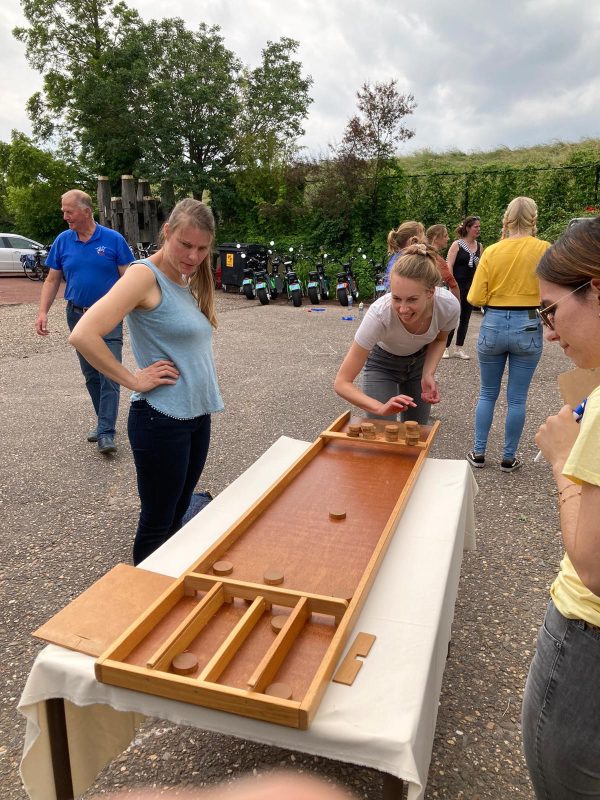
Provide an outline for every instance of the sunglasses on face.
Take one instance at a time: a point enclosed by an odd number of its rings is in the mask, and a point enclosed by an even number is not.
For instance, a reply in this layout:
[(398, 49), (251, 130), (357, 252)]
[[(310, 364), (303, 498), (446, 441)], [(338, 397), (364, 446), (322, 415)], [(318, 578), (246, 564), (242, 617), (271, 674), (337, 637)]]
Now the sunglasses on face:
[(592, 281), (588, 281), (577, 287), (572, 291), (562, 297), (557, 301), (547, 306), (542, 305), (537, 311), (537, 314), (543, 325), (554, 331), (554, 316), (556, 307), (561, 301), (588, 286)]

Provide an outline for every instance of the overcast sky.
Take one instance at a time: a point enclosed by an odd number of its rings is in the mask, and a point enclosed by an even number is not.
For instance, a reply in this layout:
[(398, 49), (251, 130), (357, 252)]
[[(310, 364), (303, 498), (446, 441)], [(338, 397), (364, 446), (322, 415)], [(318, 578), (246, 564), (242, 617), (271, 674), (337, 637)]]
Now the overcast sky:
[[(439, 152), (457, 148), (467, 152), (503, 146), (515, 147), (600, 136), (600, 1), (588, 0), (428, 0), (295, 0), (288, 4), (278, 0), (172, 0), (164, 6), (150, 0), (128, 0), (146, 20), (157, 15), (181, 16), (192, 29), (202, 22), (220, 25), (227, 46), (251, 67), (257, 64), (266, 41), (288, 36), (300, 41), (299, 58), (314, 81), (306, 134), (302, 142), (312, 154), (324, 153), (329, 143), (339, 141), (356, 104), (355, 92), (364, 83), (397, 79), (400, 91), (413, 93), (418, 106), (408, 123), (417, 135), (402, 147), (401, 154), (426, 148)], [(24, 108), (28, 97), (41, 86), (40, 76), (27, 67), (23, 46), (11, 36), (12, 27), (23, 23), (18, 0), (2, 0), (0, 15), (0, 140), (9, 140), (11, 128), (31, 132)]]

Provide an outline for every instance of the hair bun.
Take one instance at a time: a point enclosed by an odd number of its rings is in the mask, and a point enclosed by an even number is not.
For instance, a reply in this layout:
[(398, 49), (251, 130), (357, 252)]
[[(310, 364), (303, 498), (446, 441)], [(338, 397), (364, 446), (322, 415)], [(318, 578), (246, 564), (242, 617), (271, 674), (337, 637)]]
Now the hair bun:
[(414, 243), (405, 248), (404, 253), (407, 254), (414, 254), (412, 255), (418, 254), (423, 256), (427, 255), (427, 245), (424, 243)]

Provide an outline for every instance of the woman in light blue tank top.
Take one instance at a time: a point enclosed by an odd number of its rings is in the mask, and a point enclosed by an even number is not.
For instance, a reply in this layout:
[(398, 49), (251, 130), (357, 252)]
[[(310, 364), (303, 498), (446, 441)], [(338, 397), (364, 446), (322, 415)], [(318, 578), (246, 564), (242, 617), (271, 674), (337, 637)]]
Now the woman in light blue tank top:
[[(214, 237), (214, 220), (210, 208), (188, 197), (176, 205), (161, 232), (161, 249), (149, 258), (132, 264), (119, 282), (83, 316), (71, 334), (70, 341), (87, 360), (101, 372), (132, 391), (128, 430), (136, 468), (141, 511), (133, 549), (133, 564), (138, 564), (179, 530), (193, 492), (202, 472), (209, 448), (211, 414), (223, 409), (212, 353), (212, 335), (216, 322), (211, 256)], [(107, 325), (113, 320), (121, 321), (127, 315), (132, 348), (139, 370), (134, 374), (114, 358), (102, 340)]]

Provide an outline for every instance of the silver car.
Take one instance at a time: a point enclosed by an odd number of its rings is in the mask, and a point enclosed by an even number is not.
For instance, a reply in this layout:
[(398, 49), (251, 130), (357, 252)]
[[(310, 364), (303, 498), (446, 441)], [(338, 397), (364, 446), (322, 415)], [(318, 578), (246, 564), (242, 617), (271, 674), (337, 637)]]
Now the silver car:
[(0, 273), (7, 273), (24, 274), (23, 265), (20, 259), (22, 255), (34, 254), (37, 249), (42, 249), (45, 256), (46, 252), (46, 247), (38, 242), (14, 233), (0, 233)]

